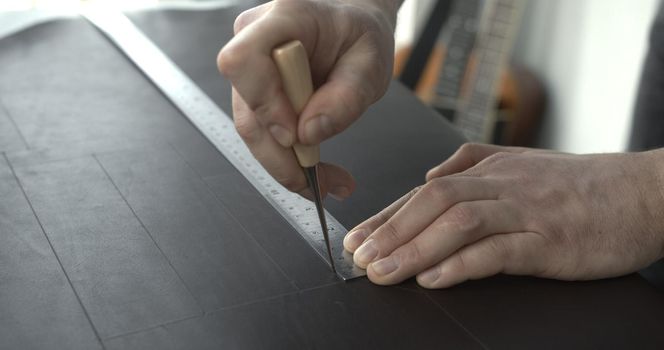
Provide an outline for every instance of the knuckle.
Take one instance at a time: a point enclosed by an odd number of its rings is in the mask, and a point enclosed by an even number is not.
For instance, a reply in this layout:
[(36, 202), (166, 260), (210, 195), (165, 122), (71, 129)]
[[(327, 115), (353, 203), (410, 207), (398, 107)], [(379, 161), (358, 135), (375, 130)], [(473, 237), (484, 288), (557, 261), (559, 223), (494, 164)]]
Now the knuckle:
[[(357, 89), (339, 91), (337, 94), (337, 98), (340, 106), (344, 106), (346, 109), (345, 114), (354, 118), (358, 117), (365, 111), (369, 104), (369, 99), (363, 88), (355, 88)], [(339, 132), (339, 126), (332, 122), (332, 126), (334, 129), (335, 134)]]
[(429, 196), (433, 197), (436, 202), (446, 202), (452, 200), (457, 197), (457, 190), (453, 183), (446, 178), (435, 178), (424, 185), (423, 191)]
[(408, 192), (407, 197), (408, 199), (412, 198), (422, 189), (423, 185), (421, 185), (414, 188)]
[(374, 79), (375, 83), (371, 86), (370, 91), (366, 92), (366, 97), (365, 95), (364, 101), (368, 101), (370, 105), (378, 101), (387, 92), (392, 76), (390, 73), (393, 69), (393, 65), (392, 61), (386, 62), (379, 58), (382, 54), (377, 54), (378, 59), (375, 60), (376, 64), (372, 72), (371, 77), (375, 77)]
[[(507, 248), (507, 244), (504, 237), (500, 235), (494, 235), (489, 239), (488, 244), (489, 249), (492, 255), (493, 254), (497, 261), (502, 261), (503, 263), (507, 263), (507, 259), (511, 256), (510, 255)], [(511, 266), (516, 262), (511, 261)], [(514, 257), (511, 258), (514, 259)]]
[(398, 245), (401, 241), (401, 233), (398, 229), (394, 223), (392, 219), (388, 219), (380, 228), (380, 230), (376, 236), (379, 241), (386, 241), (389, 246), (393, 246)]
[(217, 57), (217, 65), (219, 72), (228, 77), (229, 76), (233, 75), (233, 73), (238, 71), (243, 65), (245, 61), (246, 51), (241, 43), (235, 43), (231, 42), (231, 43), (223, 47), (220, 51)]
[[(286, 126), (297, 123), (297, 117), (292, 110), (292, 107), (285, 102), (285, 98), (283, 99), (269, 86), (264, 87), (264, 94), (267, 98), (264, 100), (254, 101), (254, 103), (247, 102), (248, 107), (253, 111), (257, 122), (265, 126), (267, 126), (273, 123), (278, 123)], [(278, 96), (275, 98), (269, 98), (269, 96)]]
[(457, 153), (464, 154), (470, 154), (472, 153), (480, 147), (480, 144), (476, 143), (468, 142), (470, 143), (465, 143), (462, 145), (461, 146), (457, 152)]
[(377, 213), (373, 218), (374, 218), (376, 222), (383, 223), (387, 222), (391, 217), (388, 213), (388, 211), (389, 210), (385, 209)]
[(516, 155), (515, 154), (515, 153), (504, 151), (499, 151), (492, 155), (492, 157), (499, 159), (503, 159), (510, 158)]
[(457, 254), (455, 254), (452, 262), (450, 265), (448, 272), (455, 275), (464, 275), (468, 270), (467, 259), (465, 250), (463, 250)]
[(248, 144), (253, 144), (257, 142), (260, 138), (261, 134), (260, 126), (253, 119), (248, 116), (240, 116), (235, 116), (234, 123), (236, 130), (243, 140)]
[(250, 15), (253, 11), (255, 9), (249, 9), (239, 14), (236, 18), (234, 22), (233, 28), (234, 30), (234, 34), (237, 34), (249, 24), (252, 22), (251, 19), (251, 15)]
[(511, 158), (515, 155), (514, 154), (509, 152), (500, 151), (500, 152), (495, 153), (486, 158), (486, 163), (493, 164), (505, 161), (507, 159)]
[(459, 203), (448, 210), (448, 214), (449, 218), (446, 222), (447, 225), (451, 225), (456, 232), (474, 232), (480, 230), (483, 225), (483, 219), (471, 205), (464, 203)]
[(523, 175), (529, 173), (523, 171), (523, 164), (517, 164), (514, 160), (517, 155), (509, 152), (500, 151), (490, 155), (478, 163), (475, 167), (477, 172), (486, 174), (491, 173), (495, 175), (500, 174), (504, 175), (509, 174), (509, 177), (515, 179), (520, 180)]
[(254, 111), (257, 118), (261, 121), (265, 123), (269, 122), (276, 114), (274, 103), (266, 102), (261, 102), (254, 103), (248, 103), (250, 109)]
[(424, 252), (421, 246), (417, 242), (413, 242), (405, 246), (403, 251), (398, 254), (403, 264), (408, 266), (417, 265), (422, 265), (425, 260)]

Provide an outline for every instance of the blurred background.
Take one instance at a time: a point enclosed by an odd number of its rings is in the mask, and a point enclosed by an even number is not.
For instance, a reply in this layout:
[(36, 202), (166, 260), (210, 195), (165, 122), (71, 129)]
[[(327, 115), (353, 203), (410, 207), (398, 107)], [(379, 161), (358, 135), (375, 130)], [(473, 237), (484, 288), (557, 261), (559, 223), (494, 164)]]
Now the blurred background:
[[(539, 79), (546, 94), (545, 108), (541, 116), (539, 129), (532, 143), (537, 146), (572, 152), (599, 152), (622, 151), (627, 147), (634, 104), (642, 64), (647, 48), (648, 32), (657, 10), (660, 0), (525, 0), (523, 6), (521, 18), (514, 21), (518, 27), (509, 61), (525, 67)], [(401, 10), (397, 35), (398, 47), (406, 47), (416, 40), (435, 1), (431, 0), (406, 0)]]
[[(502, 143), (530, 145), (577, 153), (621, 151), (627, 147), (636, 92), (646, 49), (649, 30), (660, 0), (470, 0), (442, 1), (450, 5), (443, 6), (437, 0), (406, 0), (400, 11), (396, 33), (398, 61), (395, 77), (404, 80), (404, 74), (421, 99), (466, 130), (468, 137)], [(0, 0), (0, 28), (11, 25), (18, 12), (26, 10), (74, 12), (85, 4), (104, 3), (128, 9), (186, 2), (162, 0)], [(418, 61), (412, 57), (424, 40), (429, 42), (430, 50), (420, 48)], [(438, 21), (429, 21), (434, 10), (438, 10)], [(421, 37), (425, 30), (429, 30), (429, 39)], [(417, 73), (414, 65), (427, 68)], [(209, 5), (221, 1), (204, 1)]]

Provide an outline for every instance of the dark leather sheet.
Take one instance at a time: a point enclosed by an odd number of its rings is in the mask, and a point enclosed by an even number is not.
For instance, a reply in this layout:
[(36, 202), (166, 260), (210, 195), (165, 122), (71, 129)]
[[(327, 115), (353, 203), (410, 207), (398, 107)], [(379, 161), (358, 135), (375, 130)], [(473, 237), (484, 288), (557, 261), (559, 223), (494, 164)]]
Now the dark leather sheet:
[[(85, 21), (78, 19), (43, 23), (0, 41), (0, 305), (0, 348), (135, 349), (158, 348), (507, 348), (606, 347), (663, 348), (664, 297), (636, 275), (595, 282), (573, 283), (501, 276), (440, 291), (422, 291), (411, 280), (399, 286), (378, 287), (361, 278), (347, 283), (338, 280), (309, 246), (161, 94), (116, 49)], [(344, 165), (358, 178), (358, 192), (342, 204), (328, 199), (326, 207), (349, 229), (423, 181), (425, 171), (450, 155), (463, 141), (445, 121), (423, 106), (396, 82), (378, 104), (347, 132), (323, 145), (322, 159)], [(230, 86), (216, 72), (215, 59), (218, 49), (230, 38), (233, 20), (241, 7), (204, 11), (158, 11), (132, 14), (133, 20), (225, 110), (230, 112)]]

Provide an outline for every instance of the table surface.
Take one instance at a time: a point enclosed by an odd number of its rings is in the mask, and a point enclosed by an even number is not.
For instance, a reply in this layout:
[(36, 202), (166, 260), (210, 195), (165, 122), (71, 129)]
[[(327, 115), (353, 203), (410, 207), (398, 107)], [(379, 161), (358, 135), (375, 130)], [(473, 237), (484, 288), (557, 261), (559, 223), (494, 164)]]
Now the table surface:
[[(167, 100), (99, 33), (82, 19), (66, 19), (40, 24), (0, 40), (0, 304), (0, 348), (124, 349), (171, 348), (464, 348), (664, 348), (664, 297), (637, 275), (591, 282), (563, 282), (522, 277), (499, 276), (438, 291), (421, 290), (412, 280), (391, 288), (372, 285), (365, 277), (345, 283), (331, 274), (326, 264)], [(326, 207), (347, 227), (351, 227), (422, 182), (425, 171), (451, 154), (463, 140), (444, 120), (419, 103), (405, 88), (393, 82), (386, 96), (347, 132), (323, 145), (323, 159), (344, 165), (357, 177), (358, 191), (346, 202), (326, 201)], [(233, 20), (242, 7), (203, 11), (150, 11), (131, 14), (132, 19), (226, 111), (230, 111), (230, 85), (216, 73), (215, 53), (231, 37)]]

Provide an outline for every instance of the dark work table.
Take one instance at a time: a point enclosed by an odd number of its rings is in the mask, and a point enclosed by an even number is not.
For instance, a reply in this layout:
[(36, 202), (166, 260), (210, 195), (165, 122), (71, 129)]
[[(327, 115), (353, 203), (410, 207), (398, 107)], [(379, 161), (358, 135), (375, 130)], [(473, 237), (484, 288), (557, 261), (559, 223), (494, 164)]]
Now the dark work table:
[[(41, 23), (0, 40), (0, 345), (1, 349), (382, 349), (649, 348), (664, 349), (664, 296), (637, 275), (590, 282), (564, 282), (523, 277), (498, 276), (442, 290), (422, 290), (411, 280), (395, 287), (374, 286), (365, 278), (344, 282), (332, 275), (324, 261), (120, 52), (82, 18), (71, 18)], [(448, 123), (417, 101), (406, 89), (394, 82), (385, 97), (348, 131), (323, 144), (322, 159), (344, 165), (357, 177), (358, 191), (342, 204), (329, 199), (325, 206), (349, 229), (423, 181), (424, 172), (453, 153), (463, 140)], [(230, 85), (216, 72), (215, 54), (231, 36), (233, 19), (244, 9), (239, 6), (202, 11), (160, 10), (131, 13), (132, 20), (226, 111), (230, 112)]]

